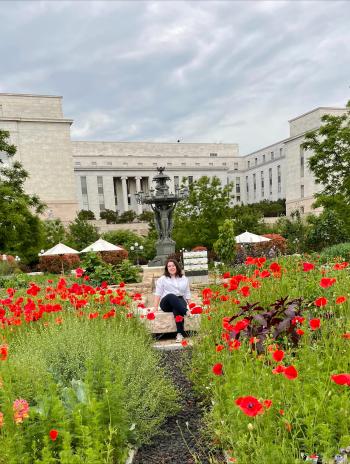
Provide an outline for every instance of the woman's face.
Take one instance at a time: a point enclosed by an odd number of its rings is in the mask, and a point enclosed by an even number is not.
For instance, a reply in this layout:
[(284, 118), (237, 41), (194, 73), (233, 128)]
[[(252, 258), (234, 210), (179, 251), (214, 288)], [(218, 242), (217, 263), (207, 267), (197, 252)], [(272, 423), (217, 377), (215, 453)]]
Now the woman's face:
[(177, 271), (176, 267), (174, 263), (170, 261), (167, 265), (167, 269), (169, 273), (171, 276), (175, 276)]

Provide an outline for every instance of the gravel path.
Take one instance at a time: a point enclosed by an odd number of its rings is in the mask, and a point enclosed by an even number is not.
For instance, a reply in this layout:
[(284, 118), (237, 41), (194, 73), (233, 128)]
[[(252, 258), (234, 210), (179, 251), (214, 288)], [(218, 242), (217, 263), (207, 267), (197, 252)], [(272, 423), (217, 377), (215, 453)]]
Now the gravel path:
[(201, 435), (201, 423), (203, 412), (194, 395), (191, 384), (184, 374), (183, 369), (190, 360), (191, 352), (190, 348), (185, 350), (167, 351), (162, 353), (162, 360), (173, 381), (182, 393), (181, 396), (181, 409), (177, 415), (169, 418), (163, 426), (161, 435), (154, 438), (153, 444), (144, 446), (140, 448), (134, 460), (134, 464), (217, 464), (226, 462), (222, 456), (210, 448)]

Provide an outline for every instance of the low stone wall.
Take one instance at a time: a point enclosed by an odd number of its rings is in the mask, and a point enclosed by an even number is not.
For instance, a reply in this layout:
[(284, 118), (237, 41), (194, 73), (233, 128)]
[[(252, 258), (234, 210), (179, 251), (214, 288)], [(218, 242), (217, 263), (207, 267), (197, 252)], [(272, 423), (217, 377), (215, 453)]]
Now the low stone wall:
[(96, 227), (101, 234), (106, 232), (124, 230), (128, 230), (142, 236), (147, 236), (149, 231), (149, 226), (147, 222), (137, 222), (118, 224), (107, 224), (105, 220), (89, 220), (88, 222)]

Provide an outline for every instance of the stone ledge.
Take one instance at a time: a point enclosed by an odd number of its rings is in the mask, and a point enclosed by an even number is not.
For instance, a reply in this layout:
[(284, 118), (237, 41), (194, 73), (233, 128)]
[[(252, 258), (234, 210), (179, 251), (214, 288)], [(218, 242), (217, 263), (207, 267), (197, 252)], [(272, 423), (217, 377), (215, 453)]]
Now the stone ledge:
[[(172, 313), (168, 313), (160, 311), (154, 312), (155, 316), (155, 320), (148, 320), (146, 316), (147, 313), (145, 311), (142, 315), (141, 320), (150, 331), (150, 332), (155, 334), (168, 333), (176, 332), (176, 325), (174, 317)], [(184, 321), (185, 331), (198, 331), (200, 326), (200, 314), (195, 314), (197, 315), (185, 316)]]

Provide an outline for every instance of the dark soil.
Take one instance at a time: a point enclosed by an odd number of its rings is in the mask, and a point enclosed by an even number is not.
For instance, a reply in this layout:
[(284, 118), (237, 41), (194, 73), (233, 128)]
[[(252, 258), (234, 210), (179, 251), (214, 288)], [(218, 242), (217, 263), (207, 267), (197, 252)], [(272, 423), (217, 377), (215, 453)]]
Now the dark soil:
[(190, 359), (191, 353), (190, 348), (185, 350), (169, 351), (162, 352), (162, 362), (173, 381), (181, 393), (181, 410), (174, 416), (169, 418), (163, 426), (161, 434), (155, 437), (152, 444), (142, 446), (138, 451), (133, 464), (215, 464), (224, 463), (225, 461), (221, 454), (213, 449), (211, 445), (203, 436), (201, 432), (203, 425), (202, 421), (204, 412), (192, 389), (192, 385), (185, 375), (184, 370)]

